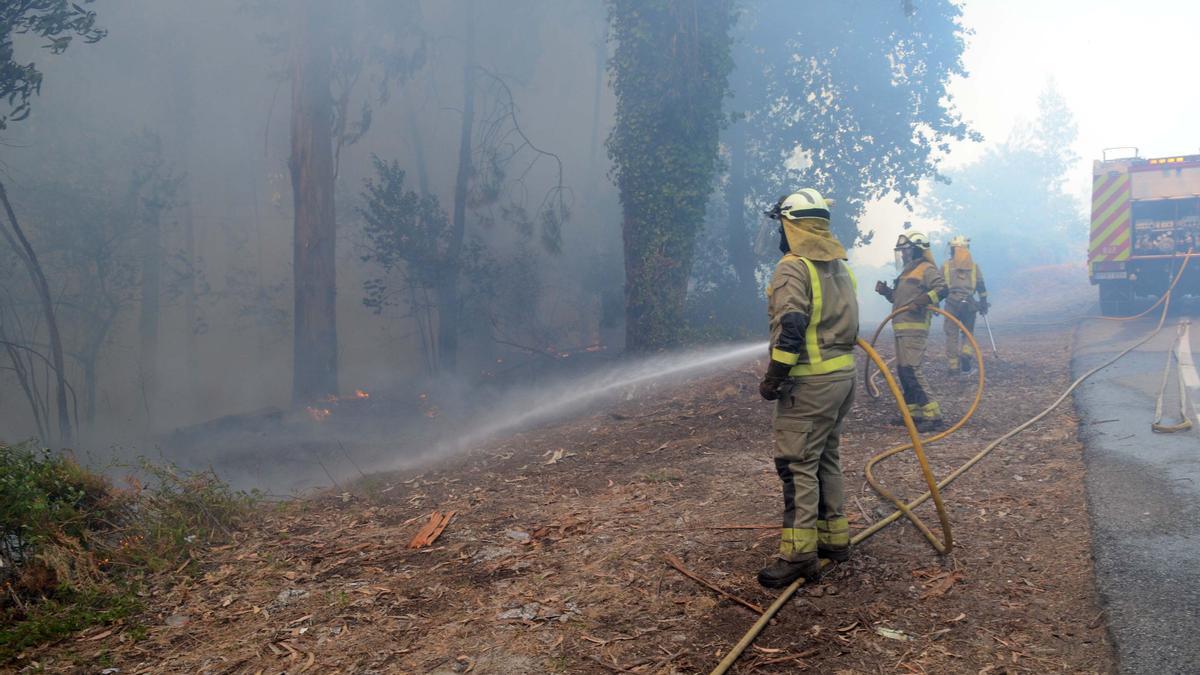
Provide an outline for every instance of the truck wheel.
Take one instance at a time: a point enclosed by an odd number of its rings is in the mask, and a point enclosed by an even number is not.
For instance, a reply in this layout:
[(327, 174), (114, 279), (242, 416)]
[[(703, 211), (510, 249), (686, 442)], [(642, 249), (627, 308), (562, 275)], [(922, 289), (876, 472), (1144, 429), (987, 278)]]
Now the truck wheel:
[(1125, 280), (1099, 281), (1099, 300), (1101, 315), (1108, 317), (1126, 316), (1132, 313), (1133, 290), (1131, 282)]

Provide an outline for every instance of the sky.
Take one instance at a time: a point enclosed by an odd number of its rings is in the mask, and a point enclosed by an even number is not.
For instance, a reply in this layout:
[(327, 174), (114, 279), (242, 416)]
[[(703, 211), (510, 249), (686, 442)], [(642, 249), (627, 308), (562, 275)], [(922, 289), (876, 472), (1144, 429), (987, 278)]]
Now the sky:
[[(1200, 22), (1200, 2), (1185, 0), (967, 0), (964, 4), (964, 24), (973, 30), (963, 59), (969, 77), (956, 79), (950, 89), (962, 114), (985, 138), (983, 143), (958, 143), (946, 159), (947, 169), (974, 160), (989, 145), (1003, 141), (1015, 124), (1036, 117), (1038, 95), (1052, 79), (1076, 117), (1080, 136), (1073, 150), (1080, 159), (1068, 184), (1087, 203), (1092, 163), (1106, 147), (1137, 146), (1142, 157), (1200, 153), (1200, 126), (1195, 122), (1200, 108), (1200, 84), (1191, 68), (1200, 66), (1195, 35)], [(872, 206), (862, 224), (878, 233), (872, 245), (854, 253), (855, 262), (870, 265), (885, 264), (893, 258), (891, 250), (902, 223), (910, 218), (917, 227), (933, 228), (888, 202)]]

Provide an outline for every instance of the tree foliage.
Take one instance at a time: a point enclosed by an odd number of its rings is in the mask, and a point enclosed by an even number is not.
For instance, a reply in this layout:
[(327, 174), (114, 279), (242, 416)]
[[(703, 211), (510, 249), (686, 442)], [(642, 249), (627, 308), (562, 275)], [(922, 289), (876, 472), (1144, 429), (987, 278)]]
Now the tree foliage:
[[(106, 30), (96, 27), (96, 14), (69, 0), (7, 0), (0, 4), (0, 97), (8, 107), (8, 111), (0, 115), (0, 129), (4, 129), (9, 122), (24, 120), (31, 113), (31, 99), (40, 92), (44, 77), (34, 62), (18, 63), (15, 58), (13, 35), (29, 35), (45, 40), (43, 47), (57, 55), (67, 49), (75, 36), (90, 44), (96, 42), (106, 36)], [(95, 0), (80, 0), (81, 4), (91, 4)]]
[(952, 78), (966, 75), (961, 58), (969, 32), (962, 24), (962, 11), (958, 0), (930, 0), (901, 7), (829, 0), (806, 3), (802, 12), (784, 0), (757, 3), (739, 43), (735, 109), (745, 115), (749, 142), (747, 170), (754, 212), (761, 212), (761, 204), (805, 184), (837, 197), (833, 229), (849, 245), (868, 235), (856, 227), (866, 203), (890, 195), (910, 207), (921, 180), (937, 176), (941, 159), (954, 140), (980, 139), (961, 118), (947, 89)]
[[(416, 322), (428, 372), (436, 371), (438, 364), (437, 346), (438, 316), (437, 289), (447, 283), (446, 275), (458, 276), (460, 272), (448, 263), (451, 245), (451, 227), (446, 213), (435, 195), (421, 195), (405, 186), (406, 173), (396, 161), (388, 162), (373, 156), (376, 177), (366, 179), (361, 205), (357, 210), (363, 221), (363, 250), (362, 261), (377, 266), (379, 274), (365, 280), (363, 304), (378, 314), (393, 306), (406, 307), (408, 316)], [(471, 240), (462, 261), (468, 276), (474, 276), (482, 248), (477, 240)]]
[(1039, 97), (1039, 112), (1034, 122), (1018, 124), (1005, 141), (987, 149), (978, 160), (947, 173), (945, 180), (935, 185), (922, 205), (925, 215), (942, 220), (951, 232), (964, 234), (971, 238), (973, 255), (990, 277), (1033, 265), (1082, 259), (1087, 232), (1086, 219), (1080, 200), (1067, 189), (1067, 182), (1079, 159), (1071, 148), (1078, 136), (1074, 117), (1054, 85), (1050, 82)]
[(731, 34), (736, 18), (731, 0), (609, 0), (610, 37), (617, 44), (609, 67), (617, 102), (615, 126), (606, 142), (622, 206), (626, 277), (626, 350), (645, 351), (671, 346), (679, 341), (684, 302), (693, 261), (695, 239), (702, 226), (711, 187), (719, 167), (718, 134), (728, 118), (721, 107), (729, 92), (728, 76), (732, 69)]

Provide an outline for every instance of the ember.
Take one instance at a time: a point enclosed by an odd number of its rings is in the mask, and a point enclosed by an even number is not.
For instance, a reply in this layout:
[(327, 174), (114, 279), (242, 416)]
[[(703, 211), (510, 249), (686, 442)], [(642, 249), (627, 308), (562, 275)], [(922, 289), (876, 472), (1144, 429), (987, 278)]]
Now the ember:
[(317, 422), (323, 422), (331, 416), (331, 410), (327, 408), (317, 408), (310, 406), (305, 409), (310, 418)]

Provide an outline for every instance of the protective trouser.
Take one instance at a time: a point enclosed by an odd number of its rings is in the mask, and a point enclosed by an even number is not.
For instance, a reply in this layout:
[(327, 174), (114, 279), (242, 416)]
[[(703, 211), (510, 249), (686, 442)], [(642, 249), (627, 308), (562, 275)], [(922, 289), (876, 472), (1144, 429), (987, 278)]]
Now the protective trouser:
[[(948, 320), (944, 320), (943, 324), (946, 337), (946, 354), (948, 366), (953, 370), (957, 370), (960, 364), (959, 357), (974, 358), (974, 350), (957, 325)], [(952, 292), (945, 305), (946, 310), (956, 318), (973, 334), (977, 310), (970, 297), (961, 297)]]
[(852, 405), (855, 385), (854, 371), (842, 371), (830, 374), (790, 379), (776, 405), (773, 423), (776, 449), (775, 466), (783, 485), (784, 506), (780, 557), (793, 562), (815, 558), (818, 545), (843, 547), (849, 544), (849, 528), (843, 507), (844, 495), (839, 453), (839, 440), (844, 420)]
[(901, 387), (910, 412), (915, 421), (929, 420), (934, 421), (941, 419), (940, 406), (933, 396), (923, 375), (921, 367), (927, 345), (928, 333), (896, 335), (896, 365)]

